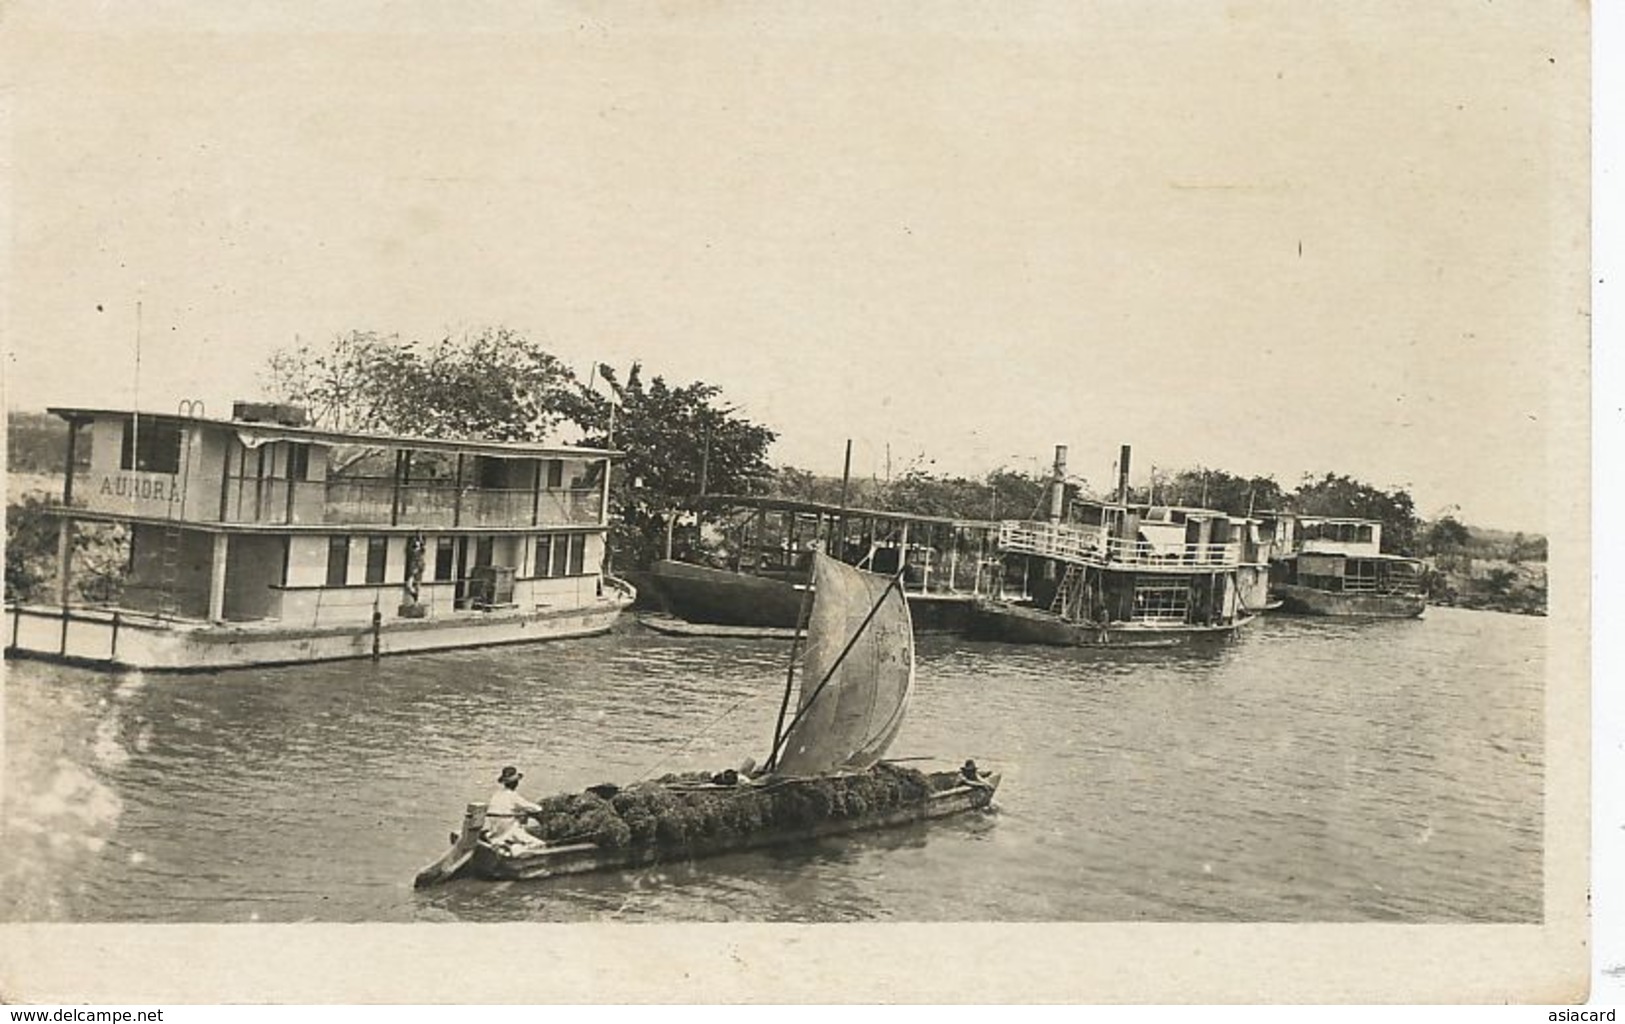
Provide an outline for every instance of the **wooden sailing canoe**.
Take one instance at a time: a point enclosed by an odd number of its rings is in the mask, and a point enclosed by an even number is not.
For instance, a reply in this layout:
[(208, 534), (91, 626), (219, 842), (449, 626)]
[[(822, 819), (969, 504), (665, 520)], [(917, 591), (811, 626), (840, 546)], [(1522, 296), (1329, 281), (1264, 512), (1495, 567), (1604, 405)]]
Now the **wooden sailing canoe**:
[(862, 815), (838, 817), (792, 827), (767, 827), (743, 835), (700, 837), (681, 843), (648, 843), (616, 848), (589, 842), (571, 842), (515, 851), (493, 845), (480, 836), (485, 822), (485, 804), (469, 804), (461, 832), (445, 858), (419, 873), (414, 886), (421, 888), (464, 876), (487, 880), (531, 880), (696, 859), (775, 846), (791, 845), (823, 838), (938, 819), (988, 808), (1002, 777), (997, 773), (984, 773), (974, 785), (958, 772), (929, 772), (932, 791), (922, 799)]
[(788, 722), (796, 664), (793, 653), (771, 751), (762, 772), (741, 779), (734, 771), (637, 783), (624, 789), (608, 785), (545, 800), (536, 812), (531, 841), (491, 843), (484, 835), (487, 805), (469, 804), (450, 851), (416, 876), (418, 888), (464, 875), (503, 880), (539, 878), (709, 856), (939, 818), (990, 806), (1001, 776), (980, 771), (969, 760), (961, 770), (924, 773), (885, 761), (885, 752), (901, 728), (915, 680), (913, 625), (899, 579), (862, 572), (819, 553), (814, 554), (814, 588), (806, 634), (806, 655), (793, 715)]

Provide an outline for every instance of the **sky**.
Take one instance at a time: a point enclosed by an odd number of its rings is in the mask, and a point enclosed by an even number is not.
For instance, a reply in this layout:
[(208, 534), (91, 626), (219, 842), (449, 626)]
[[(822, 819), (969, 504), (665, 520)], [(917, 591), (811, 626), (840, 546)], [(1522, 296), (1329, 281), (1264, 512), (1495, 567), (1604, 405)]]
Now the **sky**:
[(1543, 532), (1566, 482), (1552, 464), (1583, 427), (1587, 241), (1584, 11), (1576, 5), (1173, 3), (790, 5), (388, 4), (231, 11), (171, 0), (128, 12), (97, 4), (14, 6), (3, 46), (11, 198), (4, 315), (7, 407), (110, 406), (169, 410), (188, 397), (219, 413), (257, 392), (271, 351), (358, 328), (427, 339), (498, 324), (525, 331), (583, 373), (594, 361), (718, 385), (742, 414), (779, 432), (772, 461), (837, 474), (850, 437), (856, 475), (1047, 470), (1055, 444), (1069, 445), (1071, 472), (1106, 488), (1119, 444), (1133, 444), (1136, 474), (1200, 465), (1296, 482), (1328, 470), (1411, 491), (1424, 517), (1451, 511), (1478, 525)]

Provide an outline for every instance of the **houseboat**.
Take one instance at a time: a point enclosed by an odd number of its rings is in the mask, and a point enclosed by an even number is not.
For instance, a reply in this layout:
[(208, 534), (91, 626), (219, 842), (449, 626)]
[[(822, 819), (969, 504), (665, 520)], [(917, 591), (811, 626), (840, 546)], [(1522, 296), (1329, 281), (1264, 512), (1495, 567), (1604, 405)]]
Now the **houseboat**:
[(1279, 542), (1284, 553), (1274, 561), (1271, 572), (1272, 594), (1281, 601), (1283, 611), (1301, 614), (1398, 618), (1415, 618), (1424, 612), (1426, 604), (1420, 560), (1382, 552), (1382, 523), (1369, 519), (1281, 514)]
[(790, 635), (803, 611), (814, 549), (823, 551), (847, 565), (879, 575), (900, 575), (916, 631), (923, 633), (958, 632), (966, 626), (972, 601), (993, 586), (999, 564), (995, 548), (999, 526), (994, 522), (935, 517), (771, 497), (725, 495), (696, 499), (686, 513), (681, 548), (676, 548), (674, 516), (665, 558), (653, 564), (645, 580), (666, 613), (684, 623)]
[(1263, 607), (1264, 551), (1253, 519), (1215, 510), (1131, 503), (1128, 493), (1129, 447), (1121, 448), (1117, 500), (1064, 499), (1065, 448), (1058, 448), (1048, 520), (1007, 521), (1000, 524), (999, 548), (1006, 560), (999, 597), (978, 601), (971, 620), (972, 636), (1000, 641), (1075, 646), (1165, 646), (1192, 639), (1229, 637)]
[[(51, 408), (68, 426), (68, 456), (59, 517), (58, 573), (54, 603), (10, 605), (7, 653), (118, 668), (185, 670), (301, 662), (589, 635), (606, 631), (633, 596), (629, 587), (603, 574), (611, 451), (536, 444), (384, 435), (313, 428), (297, 407), (238, 404), (231, 419), (210, 419), (188, 405), (174, 415), (87, 408)], [(79, 530), (113, 546), (122, 564), (114, 579), (85, 580), (72, 555)]]

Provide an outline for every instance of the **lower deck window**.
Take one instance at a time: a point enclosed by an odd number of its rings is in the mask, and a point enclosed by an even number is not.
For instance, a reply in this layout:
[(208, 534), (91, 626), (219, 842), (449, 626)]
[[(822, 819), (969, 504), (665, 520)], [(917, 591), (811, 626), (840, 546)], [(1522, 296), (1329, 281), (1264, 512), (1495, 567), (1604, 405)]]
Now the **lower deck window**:
[(365, 582), (369, 584), (379, 584), (384, 582), (387, 569), (388, 539), (382, 536), (376, 536), (368, 538), (367, 559), (365, 577)]
[(587, 536), (584, 532), (564, 534), (540, 535), (535, 538), (533, 573), (537, 578), (547, 578), (584, 575), (585, 571), (585, 551)]
[(1134, 593), (1133, 609), (1131, 618), (1136, 621), (1161, 622), (1183, 622), (1187, 619), (1190, 597), (1190, 587), (1188, 581), (1182, 580), (1136, 582)]
[(341, 587), (347, 585), (350, 539), (344, 536), (329, 537), (329, 543), (326, 576), (326, 585), (330, 587)]
[(1376, 563), (1366, 560), (1351, 560), (1346, 563), (1342, 589), (1349, 592), (1372, 592), (1378, 590), (1378, 572)]

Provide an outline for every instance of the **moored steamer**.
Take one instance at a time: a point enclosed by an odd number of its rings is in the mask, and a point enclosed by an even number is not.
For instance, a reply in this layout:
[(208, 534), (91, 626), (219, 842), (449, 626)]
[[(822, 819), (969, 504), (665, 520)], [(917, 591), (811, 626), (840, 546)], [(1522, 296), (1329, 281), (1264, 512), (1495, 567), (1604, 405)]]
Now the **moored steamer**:
[(972, 619), (972, 636), (1007, 642), (1078, 646), (1166, 646), (1189, 640), (1229, 638), (1262, 607), (1264, 553), (1254, 519), (1215, 510), (1130, 503), (1127, 492), (1129, 447), (1122, 447), (1117, 501), (1065, 500), (1065, 448), (1058, 446), (1049, 517), (1046, 521), (1010, 521), (1000, 524), (999, 547), (1006, 557), (1005, 586), (1015, 594), (977, 603)]

